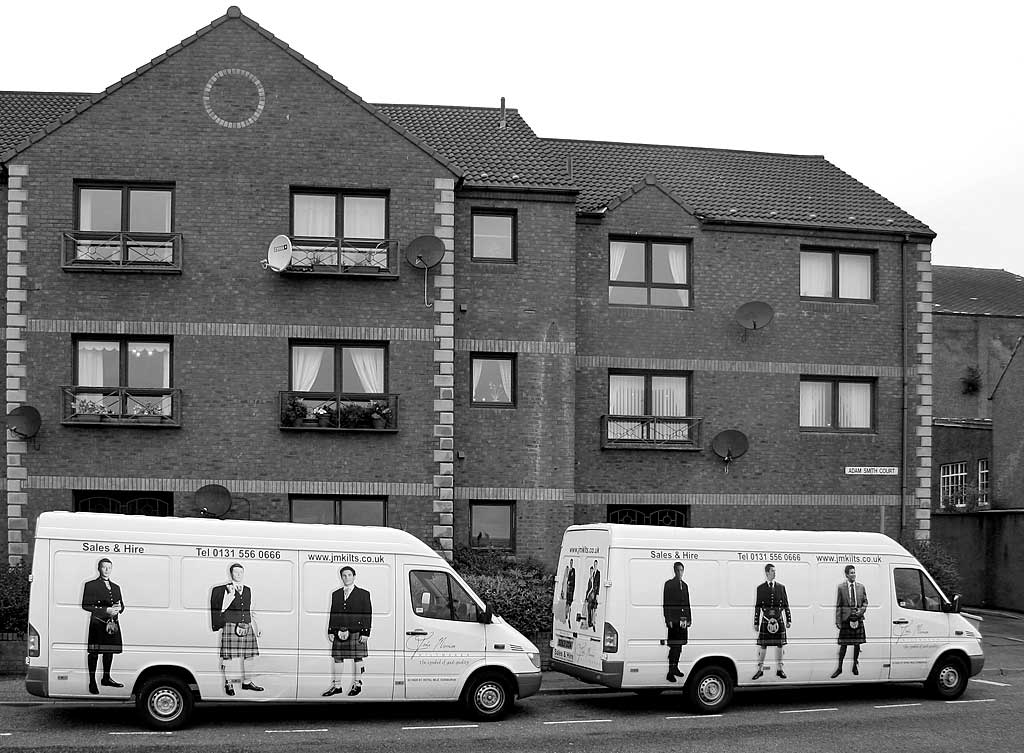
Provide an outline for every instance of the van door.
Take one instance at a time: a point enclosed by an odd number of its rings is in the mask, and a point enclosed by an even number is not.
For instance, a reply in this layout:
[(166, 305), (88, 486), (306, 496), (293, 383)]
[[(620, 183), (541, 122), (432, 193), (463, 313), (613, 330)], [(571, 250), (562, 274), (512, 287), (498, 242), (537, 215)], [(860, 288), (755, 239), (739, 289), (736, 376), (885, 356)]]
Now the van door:
[(451, 573), (435, 566), (405, 565), (405, 594), (401, 611), (404, 616), (404, 651), (405, 698), (410, 699), (457, 699), (464, 677), (474, 668), (484, 662), (486, 651), (486, 626), (478, 621), (479, 607), (471, 595)]
[[(603, 643), (608, 615), (608, 599), (610, 576), (608, 572), (610, 537), (606, 530), (573, 530), (566, 533), (564, 537), (554, 586), (552, 658), (596, 671), (603, 670)], [(610, 635), (625, 625), (608, 625)], [(617, 633), (614, 641), (617, 647)]]
[(891, 655), (890, 679), (901, 681), (926, 679), (934, 658), (949, 641), (949, 623), (948, 614), (942, 610), (943, 600), (938, 590), (924, 570), (915, 565), (892, 565), (892, 584), (895, 601), (892, 612)]

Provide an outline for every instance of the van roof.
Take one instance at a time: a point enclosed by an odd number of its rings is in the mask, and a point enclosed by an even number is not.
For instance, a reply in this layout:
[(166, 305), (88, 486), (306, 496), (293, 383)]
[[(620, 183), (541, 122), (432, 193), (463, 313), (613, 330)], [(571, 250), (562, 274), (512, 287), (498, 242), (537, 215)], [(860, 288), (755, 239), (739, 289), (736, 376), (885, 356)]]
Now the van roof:
[(404, 530), (386, 527), (316, 524), (186, 517), (165, 517), (96, 513), (51, 511), (40, 514), (36, 524), (36, 538), (67, 539), (100, 538), (104, 540), (121, 537), (128, 543), (178, 544), (187, 538), (188, 543), (201, 543), (212, 546), (225, 545), (229, 546), (286, 548), (290, 547), (331, 548), (342, 546), (359, 547), (362, 551), (414, 554), (443, 558), (419, 539)]
[(646, 548), (654, 547), (667, 548), (698, 544), (702, 546), (722, 548), (743, 547), (753, 549), (799, 547), (812, 550), (851, 551), (910, 556), (908, 552), (889, 536), (880, 533), (853, 531), (804, 531), (757, 529), (691, 528), (598, 523), (572, 526), (565, 532), (604, 531), (608, 533), (614, 546)]

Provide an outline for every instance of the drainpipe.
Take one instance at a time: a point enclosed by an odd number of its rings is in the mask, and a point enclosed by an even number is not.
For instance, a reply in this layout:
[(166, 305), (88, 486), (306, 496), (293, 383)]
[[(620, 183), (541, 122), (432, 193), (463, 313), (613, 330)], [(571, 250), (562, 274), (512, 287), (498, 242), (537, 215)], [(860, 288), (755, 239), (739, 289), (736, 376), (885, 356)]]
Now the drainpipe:
[(902, 419), (900, 431), (902, 460), (900, 492), (899, 541), (903, 543), (905, 532), (906, 501), (908, 490), (908, 434), (907, 429), (909, 417), (909, 410), (908, 387), (910, 381), (908, 375), (908, 334), (906, 330), (908, 298), (906, 288), (906, 247), (909, 240), (909, 235), (905, 234), (900, 244), (901, 278), (901, 294), (903, 298), (901, 308), (902, 379), (903, 386), (902, 393)]

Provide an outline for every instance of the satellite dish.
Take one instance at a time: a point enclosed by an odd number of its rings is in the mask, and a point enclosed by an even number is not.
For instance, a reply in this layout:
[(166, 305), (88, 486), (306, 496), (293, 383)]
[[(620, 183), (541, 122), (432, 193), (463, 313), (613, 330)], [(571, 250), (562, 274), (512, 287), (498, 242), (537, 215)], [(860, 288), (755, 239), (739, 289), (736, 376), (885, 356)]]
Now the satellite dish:
[(718, 433), (712, 441), (711, 445), (712, 449), (725, 463), (725, 469), (727, 474), (731, 462), (745, 454), (748, 449), (749, 444), (747, 436), (739, 431), (730, 429)]
[(445, 250), (443, 241), (435, 236), (425, 235), (417, 238), (408, 244), (405, 250), (406, 261), (412, 266), (424, 270), (434, 267), (442, 260)]
[(195, 493), (195, 501), (200, 510), (200, 515), (204, 517), (211, 517), (222, 519), (228, 514), (232, 505), (232, 497), (230, 491), (225, 487), (219, 484), (208, 484), (199, 488)]
[(774, 315), (774, 311), (771, 305), (765, 302), (759, 301), (750, 301), (740, 306), (735, 313), (735, 318), (738, 324), (746, 330), (758, 330), (763, 328), (770, 323)]
[(291, 240), (287, 235), (279, 234), (269, 244), (265, 266), (275, 272), (281, 272), (288, 267), (291, 261), (293, 248)]
[(35, 437), (41, 425), (41, 416), (37, 409), (27, 404), (13, 409), (7, 416), (7, 429), (19, 439), (27, 439)]

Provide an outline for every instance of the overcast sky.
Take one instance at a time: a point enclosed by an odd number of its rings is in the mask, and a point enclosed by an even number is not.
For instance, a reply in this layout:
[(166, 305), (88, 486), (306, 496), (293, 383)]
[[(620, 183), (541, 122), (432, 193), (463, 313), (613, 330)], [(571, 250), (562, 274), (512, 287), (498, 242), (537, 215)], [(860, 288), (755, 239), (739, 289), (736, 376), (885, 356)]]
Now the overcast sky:
[[(1002, 2), (776, 0), (680, 0), (475, 2), (358, 0), (240, 0), (241, 11), (369, 102), (496, 106), (504, 95), (542, 137), (594, 139), (821, 155), (929, 225), (939, 235), (933, 246), (934, 264), (1002, 268), (1024, 276), (1024, 246), (1016, 225), (1024, 207), (1024, 42), (1021, 38), (1024, 3)], [(227, 12), (228, 0), (39, 0), (3, 3), (0, 51), (0, 89), (75, 92), (100, 91)]]

